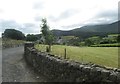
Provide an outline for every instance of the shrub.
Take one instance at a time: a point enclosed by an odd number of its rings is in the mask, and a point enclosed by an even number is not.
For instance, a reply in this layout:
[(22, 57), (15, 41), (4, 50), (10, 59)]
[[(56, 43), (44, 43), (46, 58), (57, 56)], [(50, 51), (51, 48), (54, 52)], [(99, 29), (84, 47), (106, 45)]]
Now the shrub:
[(117, 43), (115, 44), (105, 44), (95, 45), (91, 45), (91, 47), (120, 47), (120, 46), (119, 42), (117, 45)]

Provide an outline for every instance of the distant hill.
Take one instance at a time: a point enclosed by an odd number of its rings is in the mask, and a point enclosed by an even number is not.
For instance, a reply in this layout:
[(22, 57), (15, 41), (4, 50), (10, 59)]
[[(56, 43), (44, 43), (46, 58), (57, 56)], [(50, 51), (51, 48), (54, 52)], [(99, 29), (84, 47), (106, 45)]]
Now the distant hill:
[(98, 35), (101, 36), (105, 36), (109, 34), (116, 34), (120, 33), (119, 31), (118, 33), (118, 24), (120, 24), (120, 21), (116, 22), (110, 24), (98, 25), (89, 25), (78, 28), (71, 30), (67, 31), (59, 30), (52, 30), (53, 34), (57, 36), (77, 36), (82, 38), (86, 38), (92, 36)]

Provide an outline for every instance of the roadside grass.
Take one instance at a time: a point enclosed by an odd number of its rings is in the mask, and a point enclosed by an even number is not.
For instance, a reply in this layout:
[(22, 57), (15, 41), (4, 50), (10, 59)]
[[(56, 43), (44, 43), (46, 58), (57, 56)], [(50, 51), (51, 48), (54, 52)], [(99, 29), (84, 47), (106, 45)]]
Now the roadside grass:
[(2, 38), (2, 47), (5, 48), (12, 47), (16, 45), (16, 46), (19, 45), (23, 45), (25, 41), (21, 40), (16, 40), (4, 38), (3, 40)]
[[(58, 55), (56, 56), (64, 57), (64, 50), (66, 47), (67, 51), (67, 58), (70, 60), (76, 60), (74, 61), (89, 63), (89, 62), (97, 64), (108, 67), (113, 67), (118, 68), (118, 47), (76, 47), (72, 46), (58, 45), (53, 45), (52, 48), (51, 54)], [(45, 51), (46, 50), (46, 46), (48, 45), (42, 45), (40, 44), (38, 45), (39, 44), (35, 45), (35, 48), (41, 51)]]

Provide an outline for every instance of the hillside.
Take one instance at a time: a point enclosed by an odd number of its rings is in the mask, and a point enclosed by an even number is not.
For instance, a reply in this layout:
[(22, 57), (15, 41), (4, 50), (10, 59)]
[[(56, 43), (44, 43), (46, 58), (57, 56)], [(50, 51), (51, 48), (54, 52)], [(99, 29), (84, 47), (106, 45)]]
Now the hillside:
[(120, 22), (120, 21), (116, 22), (110, 24), (98, 25), (90, 25), (84, 26), (80, 28), (78, 28), (71, 30), (67, 31), (57, 30), (52, 30), (53, 34), (57, 36), (78, 36), (82, 38), (85, 38), (96, 35), (105, 36), (109, 34), (112, 34), (119, 33), (118, 30), (118, 25)]

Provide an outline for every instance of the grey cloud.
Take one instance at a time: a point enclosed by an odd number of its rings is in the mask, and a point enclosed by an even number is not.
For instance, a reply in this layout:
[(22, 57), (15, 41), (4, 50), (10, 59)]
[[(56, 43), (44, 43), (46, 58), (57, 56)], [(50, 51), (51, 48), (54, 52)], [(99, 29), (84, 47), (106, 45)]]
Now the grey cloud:
[(62, 14), (58, 17), (64, 19), (72, 16), (77, 13), (78, 13), (78, 11), (73, 9), (69, 9), (67, 10), (62, 13), (60, 13)]
[(29, 23), (24, 23), (23, 26), (28, 28), (31, 27), (35, 27), (35, 24)]
[(100, 17), (116, 17), (118, 15), (117, 11), (113, 10), (108, 10), (110, 11), (105, 11), (97, 15)]
[(116, 10), (106, 10), (108, 11), (103, 11), (98, 13), (96, 16), (85, 22), (86, 25), (90, 25), (103, 24), (108, 24), (114, 22), (118, 20), (118, 11)]
[(54, 22), (58, 21), (60, 19), (58, 17), (50, 16), (47, 18)]
[(55, 22), (60, 20), (68, 18), (78, 13), (78, 11), (74, 9), (69, 9), (67, 10), (66, 10), (59, 15), (58, 17), (50, 16), (49, 18), (50, 20)]
[(97, 21), (101, 21), (98, 19), (103, 18), (105, 19), (101, 20), (102, 23), (102, 20), (104, 24), (104, 22), (108, 23), (118, 20), (118, 11), (116, 10), (107, 10), (109, 11), (104, 11), (96, 16), (95, 18), (99, 20)]
[(62, 28), (67, 28), (68, 29), (80, 27), (84, 24), (77, 23), (75, 24), (74, 24), (66, 26), (62, 26)]
[(118, 4), (118, 20), (120, 20), (120, 1)]
[(0, 13), (1, 13), (5, 12), (1, 9), (0, 8)]
[(34, 28), (36, 28), (35, 24), (29, 23), (20, 24), (13, 20), (0, 20), (0, 29), (3, 29), (1, 30), (0, 31), (0, 32), (4, 32), (5, 29), (16, 29), (22, 31), (24, 33), (35, 33)]
[(6, 29), (7, 29), (20, 28), (21, 27), (16, 21), (10, 20), (0, 20), (0, 26), (2, 30), (2, 32)]
[(25, 33), (34, 33), (33, 29), (34, 30), (35, 29), (31, 27), (27, 28), (29, 27), (24, 27), (20, 29)]
[(86, 21), (85, 24), (88, 25), (86, 24), (91, 25), (104, 24), (109, 24), (114, 22), (118, 20), (114, 18), (105, 18), (101, 17), (103, 18), (96, 18), (95, 20), (95, 18), (91, 20)]
[(102, 11), (102, 12), (97, 14), (96, 16), (89, 20), (84, 22), (85, 23), (80, 24), (82, 23), (78, 23), (66, 26), (62, 26), (62, 28), (74, 28), (86, 25), (91, 25), (104, 24), (108, 24), (114, 22), (118, 20), (118, 11), (114, 10), (109, 10), (107, 11)]
[(37, 22), (38, 22), (42, 20), (42, 17), (38, 16), (37, 16), (33, 19)]
[(43, 9), (44, 7), (44, 2), (36, 2), (35, 4), (34, 2), (33, 9)]
[(34, 30), (36, 27), (36, 25), (32, 23), (24, 23), (22, 26), (21, 30), (22, 30), (26, 33), (35, 33)]

